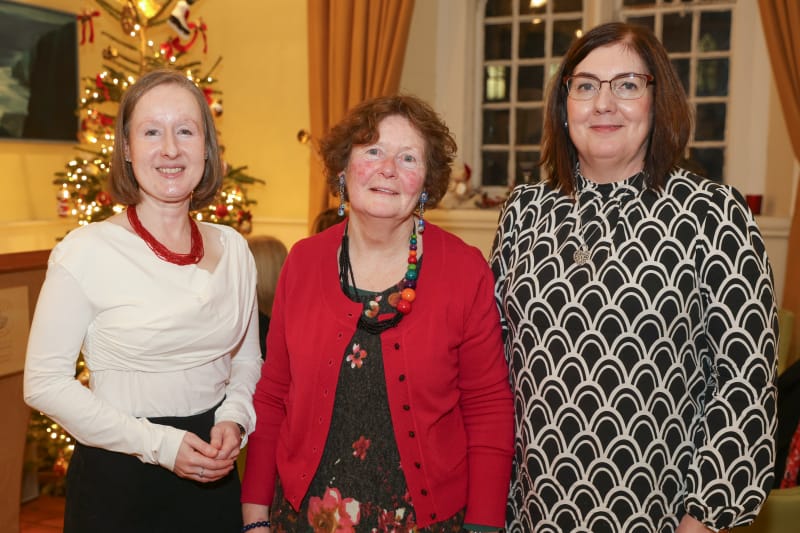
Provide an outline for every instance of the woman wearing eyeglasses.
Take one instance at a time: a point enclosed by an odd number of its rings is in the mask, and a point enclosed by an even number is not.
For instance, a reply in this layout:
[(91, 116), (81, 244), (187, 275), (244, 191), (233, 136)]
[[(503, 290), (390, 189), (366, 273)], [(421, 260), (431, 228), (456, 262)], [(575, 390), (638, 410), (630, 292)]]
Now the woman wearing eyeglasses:
[(506, 523), (508, 532), (547, 531), (684, 532), (718, 531), (752, 522), (771, 487), (775, 418), (775, 355), (777, 324), (771, 269), (759, 230), (741, 195), (734, 189), (702, 178), (680, 167), (692, 126), (690, 106), (664, 49), (648, 28), (612, 22), (590, 30), (570, 47), (548, 91), (541, 159), (546, 175), (541, 183), (516, 187), (503, 209), (491, 259), (516, 405), (515, 461)]

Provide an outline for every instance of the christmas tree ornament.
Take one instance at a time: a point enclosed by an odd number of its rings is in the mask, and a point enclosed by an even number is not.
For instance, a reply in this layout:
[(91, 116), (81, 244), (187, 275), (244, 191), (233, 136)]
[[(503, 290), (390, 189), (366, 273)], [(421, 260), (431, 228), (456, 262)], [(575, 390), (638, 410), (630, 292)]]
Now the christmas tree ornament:
[(123, 7), (120, 16), (120, 23), (123, 30), (126, 34), (133, 35), (138, 24), (138, 16), (134, 7), (129, 3)]
[(93, 18), (100, 16), (100, 12), (97, 10), (84, 9), (81, 13), (76, 16), (80, 25), (81, 36), (79, 44), (84, 45), (87, 41), (87, 27), (88, 29), (88, 43), (94, 43), (94, 25)]
[(119, 50), (111, 46), (107, 46), (109, 47), (104, 48), (102, 52), (102, 57), (106, 60), (108, 60), (116, 58), (119, 56)]
[(190, 3), (185, 0), (179, 0), (168, 18), (167, 23), (178, 35), (181, 39), (188, 39), (191, 35), (191, 30), (189, 26)]

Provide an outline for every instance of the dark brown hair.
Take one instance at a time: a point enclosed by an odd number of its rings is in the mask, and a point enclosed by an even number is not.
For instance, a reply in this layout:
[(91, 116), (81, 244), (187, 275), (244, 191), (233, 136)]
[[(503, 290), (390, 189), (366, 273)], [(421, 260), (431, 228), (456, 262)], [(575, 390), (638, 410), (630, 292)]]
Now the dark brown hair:
[(573, 73), (575, 67), (588, 55), (597, 48), (621, 43), (641, 58), (654, 78), (653, 89), (652, 127), (648, 138), (644, 164), (648, 187), (658, 188), (663, 185), (666, 175), (677, 166), (683, 157), (692, 127), (692, 114), (683, 88), (670, 62), (665, 49), (652, 32), (644, 26), (614, 22), (594, 27), (571, 45), (549, 85), (543, 131), (541, 164), (546, 171), (546, 181), (554, 188), (560, 188), (568, 194), (573, 193), (575, 184), (573, 173), (577, 162), (577, 152), (564, 125), (567, 119), (567, 90), (562, 78)]
[(167, 84), (172, 84), (185, 89), (194, 97), (200, 109), (204, 134), (206, 158), (203, 176), (193, 192), (189, 210), (195, 210), (210, 204), (221, 186), (223, 175), (216, 130), (212, 114), (202, 91), (184, 74), (176, 70), (168, 69), (160, 69), (146, 73), (125, 91), (120, 103), (115, 126), (114, 148), (112, 157), (109, 186), (111, 195), (116, 202), (132, 206), (140, 202), (140, 190), (131, 163), (125, 159), (125, 146), (128, 141), (131, 117), (141, 98), (153, 88)]
[(425, 143), (424, 152), (426, 167), (426, 174), (423, 187), (428, 194), (427, 208), (435, 207), (444, 195), (447, 189), (451, 171), (450, 167), (457, 149), (456, 144), (447, 127), (430, 105), (417, 97), (409, 95), (394, 95), (379, 97), (364, 101), (349, 111), (347, 115), (326, 134), (320, 143), (320, 152), (326, 168), (326, 176), (329, 187), (333, 194), (338, 194), (338, 176), (347, 166), (353, 146), (372, 143), (378, 140), (378, 128), (382, 120), (390, 116), (397, 115), (408, 119), (412, 126), (419, 132)]

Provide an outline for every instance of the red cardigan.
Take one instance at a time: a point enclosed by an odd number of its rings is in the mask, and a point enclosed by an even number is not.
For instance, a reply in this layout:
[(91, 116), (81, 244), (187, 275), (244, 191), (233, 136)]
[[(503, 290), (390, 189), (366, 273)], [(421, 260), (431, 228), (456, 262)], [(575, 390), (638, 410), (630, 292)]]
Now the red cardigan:
[[(493, 289), (493, 277), (480, 251), (429, 223), (424, 234), (424, 259), (412, 312), (396, 327), (381, 334), (389, 408), (405, 477), (420, 527), (448, 518), (466, 506), (466, 523), (503, 527), (513, 451), (513, 405)], [(354, 332), (361, 305), (344, 296), (339, 284), (337, 252), (345, 224), (340, 224), (324, 232), (301, 241), (292, 248), (279, 279), (267, 341), (267, 357), (254, 397), (257, 418), (256, 431), (250, 436), (242, 494), (242, 502), (272, 505), (277, 469), (286, 498), (297, 510), (318, 467), (329, 430), (342, 358)]]

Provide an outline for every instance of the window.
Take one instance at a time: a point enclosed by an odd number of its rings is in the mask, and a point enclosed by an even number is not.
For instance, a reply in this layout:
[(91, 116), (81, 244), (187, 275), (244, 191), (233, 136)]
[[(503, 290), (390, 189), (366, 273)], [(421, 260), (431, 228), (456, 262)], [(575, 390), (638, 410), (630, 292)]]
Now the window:
[(630, 0), (624, 0), (620, 14), (623, 21), (649, 26), (664, 44), (695, 112), (695, 127), (689, 143), (688, 164), (692, 170), (717, 181), (724, 181), (727, 141), (727, 120), (729, 105), (729, 78), (731, 58), (731, 34), (734, 0), (700, 1), (683, 0), (678, 2)]
[(483, 5), (483, 28), (481, 118), (480, 158), (482, 186), (505, 186), (539, 180), (538, 162), (542, 130), (544, 100), (546, 85), (575, 36), (580, 35), (583, 25), (583, 0), (486, 0)]
[(696, 126), (686, 155), (694, 169), (714, 179), (724, 180), (727, 143), (727, 121), (729, 109), (729, 80), (734, 0), (481, 0), (480, 13), (483, 38), (479, 45), (482, 82), (479, 123), (480, 127), (479, 152), (481, 185), (485, 187), (507, 187), (540, 179), (538, 161), (540, 153), (545, 90), (562, 57), (572, 42), (582, 31), (606, 20), (621, 20), (649, 26), (665, 45), (696, 114)]

